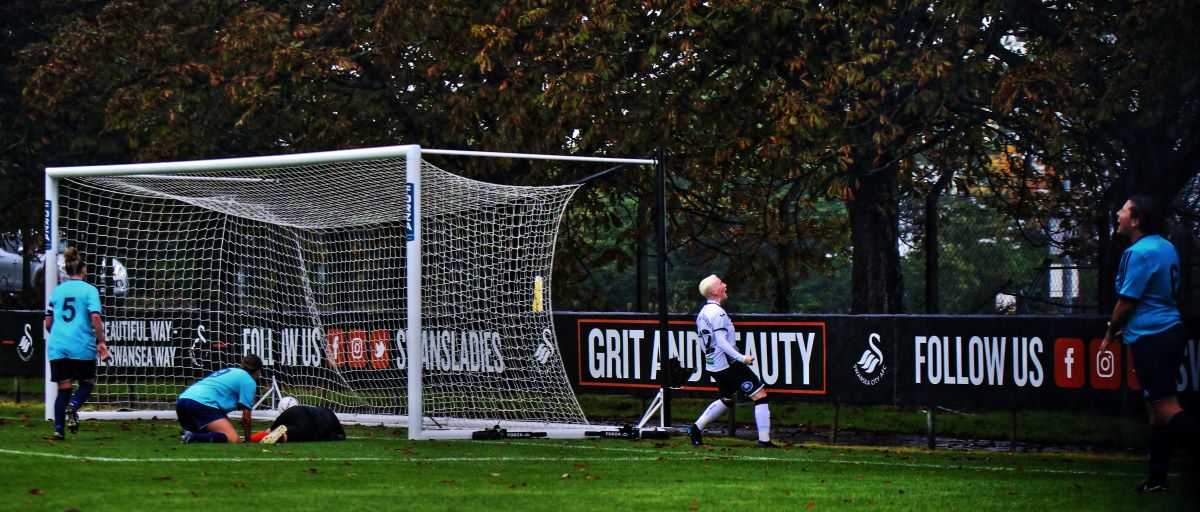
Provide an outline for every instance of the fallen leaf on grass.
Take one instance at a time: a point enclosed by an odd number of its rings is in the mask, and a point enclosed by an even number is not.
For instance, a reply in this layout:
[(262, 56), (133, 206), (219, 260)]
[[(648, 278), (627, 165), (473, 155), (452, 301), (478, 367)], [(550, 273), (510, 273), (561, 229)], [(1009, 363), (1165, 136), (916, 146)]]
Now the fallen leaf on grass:
[(247, 484), (239, 482), (238, 483), (234, 483), (233, 486), (236, 488), (245, 488)]
[(153, 480), (161, 481), (165, 481), (172, 480), (172, 476), (162, 476), (160, 477), (153, 477)]
[(40, 495), (44, 494), (44, 491), (40, 489), (36, 488), (29, 490), (29, 494), (34, 495)]
[(815, 508), (815, 502), (809, 502), (808, 504), (807, 502), (806, 509), (810, 510)]
[(561, 477), (561, 479), (566, 480), (570, 479), (571, 477), (569, 473), (564, 473)]

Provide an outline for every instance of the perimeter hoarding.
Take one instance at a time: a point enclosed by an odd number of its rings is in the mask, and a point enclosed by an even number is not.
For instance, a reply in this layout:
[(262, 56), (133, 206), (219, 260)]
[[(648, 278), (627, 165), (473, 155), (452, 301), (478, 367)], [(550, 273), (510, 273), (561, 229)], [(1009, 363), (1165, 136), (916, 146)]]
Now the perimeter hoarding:
[[(739, 349), (757, 359), (751, 367), (775, 398), (872, 404), (933, 405), (979, 409), (1036, 409), (1110, 411), (1139, 407), (1139, 387), (1126, 347), (1099, 348), (1105, 318), (1089, 317), (845, 315), (730, 315), (737, 329)], [(580, 393), (626, 393), (657, 389), (660, 368), (658, 320), (651, 315), (593, 313), (556, 313), (556, 329), (569, 374)], [(671, 316), (667, 336), (670, 352), (690, 373), (682, 393), (712, 396), (713, 383), (701, 370), (701, 352), (691, 315)], [(1184, 402), (1191, 402), (1200, 388), (1196, 336), (1192, 336), (1177, 381)]]
[[(931, 405), (977, 409), (1129, 410), (1140, 407), (1139, 387), (1126, 347), (1099, 350), (1105, 317), (838, 315), (733, 315), (741, 351), (756, 356), (752, 369), (766, 384), (774, 399), (874, 404)], [(270, 367), (305, 367), (305, 372), (322, 375), (328, 372), (361, 379), (392, 378), (406, 370), (404, 326), (380, 323), (333, 325), (324, 331), (303, 325), (300, 319), (286, 325), (240, 315), (218, 332), (211, 318), (193, 312), (160, 313), (142, 318), (106, 318), (106, 328), (114, 358), (101, 366), (102, 372), (133, 376), (145, 375), (197, 377), (220, 366), (235, 363), (247, 351), (262, 354)], [(659, 387), (662, 342), (655, 315), (623, 313), (554, 313), (558, 355), (548, 333), (439, 332), (426, 338), (426, 372), (504, 372), (509, 365), (528, 360), (544, 364), (561, 355), (569, 381), (578, 393), (653, 394)], [(43, 375), (45, 354), (40, 311), (0, 312), (0, 375)], [(665, 342), (689, 373), (681, 394), (711, 397), (715, 385), (701, 370), (701, 351), (692, 315), (671, 315)], [(1197, 404), (1200, 388), (1200, 353), (1194, 330), (1176, 380), (1184, 404)], [(535, 352), (516, 354), (503, 349), (498, 339), (536, 335), (541, 340)]]

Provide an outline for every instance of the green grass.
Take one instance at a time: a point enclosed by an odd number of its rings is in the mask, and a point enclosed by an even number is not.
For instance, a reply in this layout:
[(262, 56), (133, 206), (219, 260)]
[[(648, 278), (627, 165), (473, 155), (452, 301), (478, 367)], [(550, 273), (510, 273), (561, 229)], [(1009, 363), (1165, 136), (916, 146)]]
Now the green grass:
[(713, 437), (706, 447), (694, 448), (681, 435), (664, 442), (603, 440), (475, 441), (406, 441), (403, 429), (349, 426), (350, 441), (284, 445), (179, 445), (177, 425), (169, 421), (84, 421), (78, 435), (62, 443), (45, 439), (51, 426), (41, 418), (40, 404), (0, 402), (0, 502), (5, 510), (220, 510), (230, 508), (274, 510), (600, 510), (971, 510), (1186, 510), (1195, 508), (1179, 476), (1172, 494), (1143, 496), (1128, 491), (1142, 474), (1143, 462), (1134, 455), (1070, 453), (1043, 454), (834, 447), (803, 443), (772, 451), (757, 450), (746, 440)]
[[(1102, 414), (1074, 412), (1020, 411), (1016, 413), (1016, 439), (1018, 443), (1061, 446), (1083, 445), (1107, 450), (1142, 448), (1146, 437), (1146, 421), (1144, 413), (1139, 411), (1128, 414)], [(854, 433), (885, 435), (925, 436), (927, 431), (927, 416), (923, 408), (876, 405), (842, 405), (838, 413), (838, 426), (843, 435), (838, 439), (854, 440)], [(988, 439), (1007, 443), (1012, 425), (1011, 412), (979, 411), (962, 412), (935, 410), (935, 433), (940, 436), (968, 439)], [(811, 402), (778, 402), (771, 403), (772, 425), (781, 430), (798, 433), (798, 438), (808, 440), (828, 440), (834, 414), (834, 404)], [(589, 418), (624, 418), (636, 422), (644, 410), (645, 402), (635, 398), (613, 395), (579, 395), (578, 399)], [(672, 399), (672, 419), (675, 424), (685, 424), (699, 415), (712, 399)], [(739, 404), (734, 416), (741, 434), (750, 435), (754, 421), (750, 404)], [(729, 423), (723, 416), (708, 428), (724, 431)]]

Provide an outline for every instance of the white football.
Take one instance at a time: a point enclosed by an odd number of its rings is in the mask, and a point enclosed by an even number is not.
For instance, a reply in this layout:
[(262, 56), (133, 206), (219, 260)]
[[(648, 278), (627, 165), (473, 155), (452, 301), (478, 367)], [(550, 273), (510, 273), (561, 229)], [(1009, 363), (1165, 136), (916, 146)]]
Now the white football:
[(278, 402), (277, 408), (280, 412), (294, 406), (299, 405), (299, 401), (295, 397), (291, 396), (285, 396)]

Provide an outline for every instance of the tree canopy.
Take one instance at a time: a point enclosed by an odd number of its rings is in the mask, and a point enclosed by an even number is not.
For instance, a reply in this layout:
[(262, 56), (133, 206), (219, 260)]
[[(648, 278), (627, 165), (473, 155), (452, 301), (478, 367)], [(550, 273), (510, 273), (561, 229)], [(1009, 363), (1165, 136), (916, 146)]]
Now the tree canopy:
[[(0, 56), (1, 164), (10, 193), (8, 222), (37, 235), (42, 167), (226, 157), (414, 143), (429, 147), (643, 157), (660, 146), (667, 151), (670, 176), (668, 204), (672, 279), (691, 282), (715, 271), (771, 311), (794, 311), (805, 280), (829, 275), (847, 254), (852, 260), (851, 312), (905, 312), (899, 241), (902, 200), (940, 195), (954, 179), (956, 193), (989, 194), (989, 204), (1021, 223), (1068, 217), (1077, 255), (1105, 254), (1091, 240), (1107, 236), (1107, 214), (1132, 190), (1173, 197), (1200, 169), (1196, 90), (1200, 78), (1193, 31), (1184, 26), (1200, 7), (1184, 0), (1091, 3), (1020, 0), (913, 2), (853, 0), (828, 4), (804, 1), (598, 0), (560, 4), (529, 0), (413, 2), (358, 0), (337, 2), (39, 1), (6, 4), (1, 25), (10, 39)], [(556, 258), (556, 301), (572, 308), (647, 309), (651, 237), (652, 175), (635, 171), (614, 173), (592, 183), (573, 201)], [(598, 169), (457, 159), (446, 166), (486, 181), (526, 184), (566, 184)], [(1027, 161), (1002, 173), (986, 163), (1012, 145)], [(694, 302), (688, 287), (672, 286), (671, 308), (684, 310)], [(606, 289), (601, 276), (621, 276), (630, 290)]]

